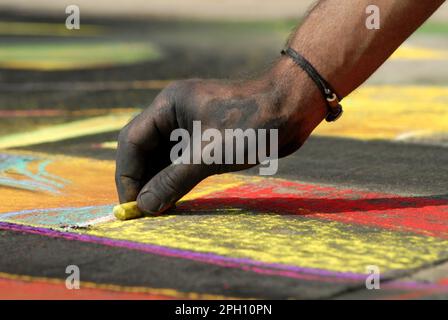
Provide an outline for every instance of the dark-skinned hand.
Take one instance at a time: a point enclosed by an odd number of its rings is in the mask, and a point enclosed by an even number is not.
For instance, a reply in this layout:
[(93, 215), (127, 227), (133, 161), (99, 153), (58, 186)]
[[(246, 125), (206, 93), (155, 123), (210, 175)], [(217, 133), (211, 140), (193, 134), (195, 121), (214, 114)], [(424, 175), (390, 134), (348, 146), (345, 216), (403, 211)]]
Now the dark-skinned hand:
[[(201, 121), (202, 129), (213, 128), (222, 132), (226, 129), (278, 129), (278, 156), (283, 157), (297, 150), (325, 116), (325, 108), (316, 93), (316, 88), (301, 74), (288, 73), (278, 68), (259, 79), (243, 82), (229, 82), (214, 80), (204, 80), (194, 79), (174, 82), (160, 92), (151, 105), (124, 127), (119, 134), (116, 167), (116, 184), (120, 203), (136, 201), (140, 210), (146, 213), (162, 212), (171, 207), (183, 196), (202, 180), (211, 175), (240, 170), (254, 166), (254, 164), (172, 164), (170, 158), (170, 150), (176, 142), (170, 141), (171, 132), (180, 127), (192, 134), (193, 121)], [(294, 68), (288, 62), (284, 62), (284, 70)]]

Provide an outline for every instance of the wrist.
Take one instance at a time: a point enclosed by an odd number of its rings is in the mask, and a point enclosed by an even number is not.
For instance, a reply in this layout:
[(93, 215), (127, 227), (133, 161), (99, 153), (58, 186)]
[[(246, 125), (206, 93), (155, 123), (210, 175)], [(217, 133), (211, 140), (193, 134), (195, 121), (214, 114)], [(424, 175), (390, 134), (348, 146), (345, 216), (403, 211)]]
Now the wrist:
[(327, 106), (324, 97), (314, 82), (306, 72), (296, 65), (294, 61), (288, 57), (282, 56), (274, 65), (268, 73), (268, 78), (274, 91), (278, 92), (277, 96), (280, 96), (285, 113), (287, 113), (291, 116), (297, 118), (306, 127), (308, 122), (313, 128), (319, 124), (325, 117), (327, 113)]

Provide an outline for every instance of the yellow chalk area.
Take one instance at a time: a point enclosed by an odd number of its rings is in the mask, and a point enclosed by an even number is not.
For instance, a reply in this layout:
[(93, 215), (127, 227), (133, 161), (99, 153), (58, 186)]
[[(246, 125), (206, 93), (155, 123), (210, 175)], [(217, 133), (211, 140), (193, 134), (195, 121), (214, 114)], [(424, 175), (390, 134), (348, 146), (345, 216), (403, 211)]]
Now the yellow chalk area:
[(314, 134), (365, 139), (399, 139), (404, 135), (417, 132), (423, 132), (426, 136), (443, 134), (448, 132), (448, 87), (436, 86), (364, 86), (354, 92), (343, 101), (345, 113), (336, 123), (328, 123), (324, 122), (315, 130)]
[[(144, 294), (166, 296), (181, 299), (191, 299), (195, 300), (208, 299), (237, 299), (235, 298), (218, 295), (197, 293), (193, 292), (181, 292), (173, 289), (165, 288), (155, 288), (131, 286), (123, 286), (111, 284), (101, 284), (82, 280), (80, 283), (81, 289), (96, 289), (116, 292), (123, 293)], [(55, 278), (39, 277), (24, 275), (11, 274), (0, 272), (0, 280), (3, 279), (26, 282), (59, 285), (65, 288), (65, 280)], [(50, 292), (43, 292), (43, 294), (47, 294)]]
[(79, 30), (70, 30), (66, 28), (65, 23), (48, 23), (30, 22), (26, 22), (0, 21), (0, 35), (33, 36), (92, 36), (104, 34), (107, 30), (103, 27), (92, 25), (84, 24), (84, 22)]
[(99, 144), (100, 148), (107, 149), (116, 149), (118, 145), (119, 144), (115, 141), (109, 141), (107, 142), (106, 142)]
[[(419, 137), (430, 138), (448, 134), (448, 87), (438, 86), (406, 86), (385, 85), (381, 86), (363, 86), (342, 101), (346, 112), (336, 123), (330, 123), (323, 122), (312, 134), (363, 139), (375, 139), (404, 140)], [(100, 148), (111, 149), (116, 149), (118, 142), (112, 141), (101, 143)]]
[(132, 117), (137, 112), (122, 112), (124, 113), (119, 113), (85, 119), (36, 129), (36, 130), (8, 135), (0, 137), (0, 149), (20, 147), (32, 145), (49, 142), (54, 142), (72, 138), (101, 133), (108, 132), (121, 129), (124, 125), (128, 123)]
[(448, 50), (433, 49), (431, 48), (419, 47), (404, 45), (399, 47), (389, 59), (396, 60), (448, 60)]
[(439, 239), (360, 226), (353, 226), (331, 221), (323, 221), (295, 216), (281, 216), (273, 214), (250, 213), (239, 210), (230, 210), (209, 215), (165, 216), (146, 218), (125, 222), (115, 221), (102, 224), (80, 232), (103, 237), (127, 240), (201, 252), (207, 252), (230, 257), (247, 258), (273, 263), (280, 263), (305, 267), (339, 271), (364, 273), (367, 265), (378, 265), (383, 271), (395, 269), (407, 269), (417, 267), (448, 255), (448, 241)]
[(95, 42), (82, 41), (61, 42), (42, 41), (37, 43), (22, 42), (4, 45), (0, 44), (0, 67), (4, 68), (19, 69), (48, 70), (65, 70), (104, 67), (119, 65), (133, 64), (139, 62), (157, 59), (161, 56), (160, 51), (151, 43), (147, 42), (115, 42), (111, 41)]

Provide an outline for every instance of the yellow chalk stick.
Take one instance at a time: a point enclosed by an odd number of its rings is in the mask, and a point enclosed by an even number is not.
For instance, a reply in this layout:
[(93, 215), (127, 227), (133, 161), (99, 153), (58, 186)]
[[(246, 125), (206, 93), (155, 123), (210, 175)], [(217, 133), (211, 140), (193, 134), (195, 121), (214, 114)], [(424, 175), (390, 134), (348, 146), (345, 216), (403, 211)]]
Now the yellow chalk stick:
[(117, 219), (122, 220), (127, 220), (132, 219), (139, 218), (144, 216), (143, 212), (140, 211), (137, 206), (137, 202), (133, 200), (133, 202), (124, 203), (120, 205), (115, 206), (113, 209), (113, 213)]

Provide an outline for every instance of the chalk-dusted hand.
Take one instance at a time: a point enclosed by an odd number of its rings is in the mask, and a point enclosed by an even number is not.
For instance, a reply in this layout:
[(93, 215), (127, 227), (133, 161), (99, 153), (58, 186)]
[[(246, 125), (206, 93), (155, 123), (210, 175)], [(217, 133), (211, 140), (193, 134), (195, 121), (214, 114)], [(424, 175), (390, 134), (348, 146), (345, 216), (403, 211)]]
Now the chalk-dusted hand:
[[(325, 115), (325, 108), (321, 106), (307, 106), (301, 107), (296, 104), (301, 101), (298, 90), (281, 86), (274, 76), (266, 76), (260, 80), (238, 83), (226, 83), (214, 80), (190, 80), (174, 82), (162, 91), (148, 108), (136, 117), (122, 129), (119, 135), (116, 169), (116, 182), (120, 203), (136, 201), (140, 210), (147, 213), (164, 212), (202, 180), (210, 175), (241, 170), (257, 165), (249, 161), (249, 147), (247, 142), (239, 148), (245, 152), (244, 163), (238, 163), (236, 154), (239, 147), (234, 147), (232, 155), (226, 154), (223, 140), (222, 145), (221, 163), (206, 161), (199, 154), (211, 139), (207, 142), (202, 141), (199, 150), (192, 147), (193, 135), (193, 122), (201, 124), (202, 133), (207, 129), (211, 129), (225, 137), (225, 129), (252, 129), (256, 131), (264, 128), (269, 135), (270, 129), (278, 129), (277, 141), (271, 141), (273, 137), (268, 137), (266, 155), (274, 148), (278, 149), (278, 157), (283, 157), (298, 149)], [(175, 129), (185, 129), (191, 138), (188, 158), (191, 162), (172, 163), (172, 148), (179, 143), (179, 134), (174, 142), (170, 137)], [(194, 161), (195, 155), (197, 159), (201, 159), (199, 163)], [(256, 162), (261, 162), (257, 157)]]

